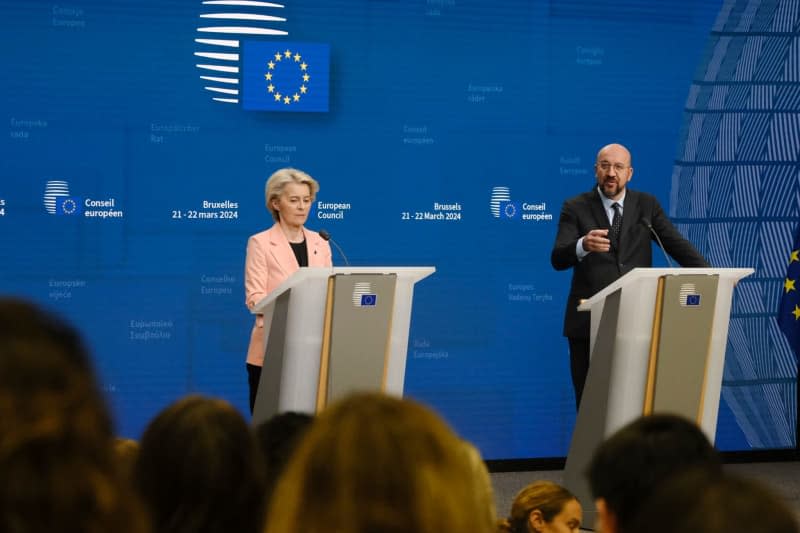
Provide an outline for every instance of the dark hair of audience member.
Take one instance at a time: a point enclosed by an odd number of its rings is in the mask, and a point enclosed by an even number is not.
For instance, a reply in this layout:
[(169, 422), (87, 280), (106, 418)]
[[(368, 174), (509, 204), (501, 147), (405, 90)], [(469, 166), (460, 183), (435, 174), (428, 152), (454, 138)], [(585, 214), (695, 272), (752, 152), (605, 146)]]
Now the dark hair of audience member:
[(284, 470), (292, 454), (297, 447), (301, 439), (313, 421), (313, 416), (305, 413), (293, 412), (284, 412), (276, 415), (257, 426), (255, 430), (257, 440), (263, 453), (266, 476), (266, 491), (268, 501), (280, 476)]
[(111, 418), (95, 377), (89, 356), (78, 333), (66, 323), (29, 303), (10, 299), (0, 299), (0, 480), (0, 532), (42, 532), (63, 531), (137, 533), (149, 531), (146, 515), (120, 470), (114, 456)]
[(151, 514), (155, 533), (223, 532), (259, 533), (263, 525), (264, 501), (264, 485), (262, 457), (250, 428), (237, 410), (226, 401), (193, 395), (174, 403), (157, 415), (147, 427), (140, 441), (139, 452), (133, 474), (134, 481)]
[(328, 533), (332, 531), (354, 533), (440, 533), (444, 531), (468, 531), (478, 533), (494, 531), (492, 507), (474, 474), (467, 447), (438, 416), (419, 403), (374, 393), (361, 393), (346, 398), (325, 409), (315, 420), (290, 462), (275, 491), (268, 514), (267, 533), (302, 531), (306, 533)]
[(798, 524), (795, 515), (778, 496), (758, 482), (727, 474), (713, 473), (700, 469), (693, 469), (676, 475), (657, 489), (631, 522), (631, 531), (644, 531), (651, 533), (691, 532), (696, 533), (799, 533)]
[(664, 413), (641, 417), (616, 432), (598, 447), (589, 465), (588, 476), (593, 498), (604, 498), (606, 507), (614, 514), (618, 531), (628, 533), (629, 522), (637, 511), (649, 497), (657, 486), (676, 473), (692, 467), (703, 467), (715, 472), (721, 470), (721, 461), (719, 455), (700, 428), (694, 422), (679, 416)]
[(567, 489), (555, 483), (548, 481), (536, 481), (526, 486), (517, 494), (512, 503), (509, 516), (499, 521), (498, 528), (499, 532), (518, 533), (528, 533), (532, 531), (529, 524), (531, 513), (539, 511), (542, 521), (549, 523), (563, 510), (566, 504), (572, 501), (577, 501), (576, 497)]

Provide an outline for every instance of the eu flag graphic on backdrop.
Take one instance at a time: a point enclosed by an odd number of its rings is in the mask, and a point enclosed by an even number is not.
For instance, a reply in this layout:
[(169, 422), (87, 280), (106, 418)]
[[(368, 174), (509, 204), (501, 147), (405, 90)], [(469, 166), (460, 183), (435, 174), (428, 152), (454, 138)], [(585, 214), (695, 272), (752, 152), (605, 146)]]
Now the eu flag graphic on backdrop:
[(519, 213), (520, 209), (518, 202), (510, 201), (500, 201), (499, 206), (500, 218), (505, 219), (513, 219), (518, 218)]
[(59, 197), (56, 199), (55, 210), (55, 215), (80, 215), (82, 212), (82, 202), (81, 198), (68, 196), (66, 197)]
[(295, 42), (244, 41), (243, 46), (243, 57), (242, 76), (243, 84), (242, 105), (245, 110), (254, 110), (296, 112), (327, 112), (329, 108), (329, 100), (330, 48), (328, 44)]
[(798, 225), (789, 259), (789, 263), (784, 283), (778, 318), (779, 327), (786, 337), (794, 353), (796, 358), (800, 359), (800, 227)]

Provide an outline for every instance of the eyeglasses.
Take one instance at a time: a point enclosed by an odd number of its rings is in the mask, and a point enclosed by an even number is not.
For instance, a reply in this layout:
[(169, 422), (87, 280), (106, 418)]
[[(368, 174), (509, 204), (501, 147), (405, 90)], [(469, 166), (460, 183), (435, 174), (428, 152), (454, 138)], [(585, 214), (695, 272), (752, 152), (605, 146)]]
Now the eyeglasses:
[(621, 163), (617, 163), (613, 164), (607, 161), (603, 161), (596, 163), (596, 166), (604, 171), (608, 171), (613, 167), (615, 171), (620, 172), (625, 170), (630, 167)]

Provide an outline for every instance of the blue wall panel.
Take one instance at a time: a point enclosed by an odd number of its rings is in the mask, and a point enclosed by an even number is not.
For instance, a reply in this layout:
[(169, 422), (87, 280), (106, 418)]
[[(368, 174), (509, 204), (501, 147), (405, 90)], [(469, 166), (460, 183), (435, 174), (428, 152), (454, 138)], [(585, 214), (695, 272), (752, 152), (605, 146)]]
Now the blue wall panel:
[[(0, 113), (9, 129), (0, 142), (0, 291), (32, 299), (65, 315), (86, 333), (122, 434), (136, 437), (154, 414), (172, 400), (191, 391), (222, 396), (246, 411), (245, 355), (251, 319), (244, 306), (243, 271), (246, 237), (271, 225), (263, 200), (263, 181), (283, 165), (301, 168), (321, 181), (320, 202), (350, 204), (340, 218), (324, 218), (335, 210), (316, 209), (307, 226), (330, 231), (355, 265), (436, 265), (437, 273), (416, 286), (405, 393), (432, 404), (490, 459), (564, 456), (568, 447), (574, 416), (566, 342), (559, 333), (570, 274), (553, 272), (548, 260), (562, 201), (593, 186), (593, 155), (602, 144), (621, 141), (632, 150), (636, 172), (630, 186), (655, 193), (704, 253), (733, 258), (716, 266), (754, 266), (746, 255), (722, 253), (727, 241), (713, 237), (713, 212), (676, 202), (703, 174), (682, 172), (702, 165), (683, 157), (701, 107), (714, 100), (703, 77), (720, 62), (714, 82), (740, 76), (751, 55), (774, 87), (797, 87), (796, 71), (783, 74), (797, 44), (797, 15), (790, 2), (648, 1), (418, 0), (288, 0), (282, 7), (222, 5), (192, 0), (53, 3), (0, 1), (0, 40), (7, 51), (0, 93)], [(771, 339), (770, 348), (746, 351), (730, 347), (717, 444), (723, 449), (794, 447), (796, 381), (788, 379), (781, 364), (761, 364), (757, 384), (739, 369), (749, 361), (785, 361), (785, 341), (774, 334), (774, 307), (763, 307), (760, 323), (735, 326)], [(330, 45), (328, 112), (252, 111), (241, 107), (243, 41), (321, 44)], [(507, 187), (512, 202), (544, 205), (541, 221), (495, 216), (490, 204), (496, 187)], [(44, 203), (55, 181), (64, 182), (85, 211), (71, 215), (49, 213)], [(459, 204), (458, 220), (415, 220), (417, 213), (434, 212), (434, 204)], [(721, 119), (704, 121), (701, 136), (709, 146), (733, 130)], [(207, 33), (197, 29), (226, 25), (278, 30), (276, 35)], [(755, 116), (744, 119), (738, 131), (755, 139), (770, 127)], [(230, 20), (201, 16), (235, 12), (278, 17), (278, 21)], [(759, 33), (718, 51), (718, 42), (734, 29)], [(797, 193), (796, 177), (771, 177), (770, 190), (784, 190)], [(781, 100), (791, 132), (800, 103), (789, 95)], [(798, 137), (787, 136), (781, 146), (797, 169)], [(95, 209), (115, 216), (90, 217), (86, 200), (114, 204)], [(774, 246), (782, 266), (792, 233), (782, 229), (786, 247)], [(714, 183), (722, 192), (733, 179), (720, 170)], [(760, 272), (763, 283), (781, 281), (782, 271)], [(797, 220), (797, 208), (779, 214), (788, 228)], [(236, 39), (237, 47), (202, 42), (198, 39)], [(750, 227), (772, 214), (763, 212), (740, 222)], [(773, 434), (754, 423), (767, 411)], [(225, 208), (204, 208), (204, 202), (227, 203)], [(230, 67), (214, 71), (197, 65)]]

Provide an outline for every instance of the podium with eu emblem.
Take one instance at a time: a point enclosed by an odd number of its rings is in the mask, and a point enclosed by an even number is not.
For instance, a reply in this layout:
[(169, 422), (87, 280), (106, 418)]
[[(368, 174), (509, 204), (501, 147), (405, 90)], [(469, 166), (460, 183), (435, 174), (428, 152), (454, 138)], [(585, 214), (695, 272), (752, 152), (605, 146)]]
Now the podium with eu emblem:
[(595, 449), (607, 437), (639, 416), (657, 413), (677, 414), (695, 421), (713, 444), (715, 437), (733, 290), (739, 280), (754, 272), (749, 268), (636, 268), (580, 304), (579, 311), (591, 312), (591, 362), (564, 472), (564, 483), (582, 502), (586, 524), (594, 523), (594, 506), (585, 473)]
[(414, 285), (435, 271), (435, 267), (352, 267), (318, 268), (301, 268), (253, 307), (253, 314), (263, 314), (266, 329), (265, 356), (253, 416), (253, 423), (257, 424), (280, 412), (292, 411), (314, 413), (336, 399), (358, 390), (380, 390), (401, 397), (403, 390)]

